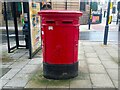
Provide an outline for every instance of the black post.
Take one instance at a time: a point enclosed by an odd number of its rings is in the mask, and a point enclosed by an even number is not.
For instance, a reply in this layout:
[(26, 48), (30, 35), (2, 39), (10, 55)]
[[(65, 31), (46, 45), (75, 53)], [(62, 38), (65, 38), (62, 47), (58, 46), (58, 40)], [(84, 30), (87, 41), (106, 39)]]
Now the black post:
[(107, 15), (106, 23), (104, 35), (104, 45), (107, 45), (108, 34), (109, 26), (108, 24), (110, 12), (110, 6), (111, 0), (109, 0), (108, 4)]
[(90, 31), (91, 19), (91, 12), (92, 14), (91, 10), (92, 12), (91, 7), (92, 2), (90, 0), (90, 11), (88, 24), (88, 28)]
[(66, 0), (65, 5), (65, 10), (67, 10), (67, 0)]
[(26, 7), (29, 7), (27, 9), (28, 13), (27, 11), (28, 23), (29, 35), (29, 58), (32, 59), (32, 51), (31, 38), (31, 34), (30, 21), (30, 15), (29, 6), (29, 2), (27, 2), (26, 5)]
[(4, 14), (6, 26), (7, 39), (8, 49), (8, 53), (10, 53), (10, 44), (9, 37), (8, 26), (7, 15), (6, 6), (6, 2), (4, 2)]
[(17, 20), (16, 11), (16, 2), (13, 2), (13, 8), (14, 12), (13, 10), (14, 21), (15, 31), (16, 43), (17, 49), (19, 47), (19, 43), (18, 30)]

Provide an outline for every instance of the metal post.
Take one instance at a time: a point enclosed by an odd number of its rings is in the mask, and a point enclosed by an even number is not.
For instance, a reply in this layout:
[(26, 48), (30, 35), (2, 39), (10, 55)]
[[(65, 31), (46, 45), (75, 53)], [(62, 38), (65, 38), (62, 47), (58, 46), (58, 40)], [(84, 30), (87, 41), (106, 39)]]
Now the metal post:
[(17, 20), (16, 11), (16, 4), (17, 3), (13, 2), (13, 6), (14, 12), (13, 11), (14, 17), (14, 21), (15, 31), (16, 43), (17, 49), (19, 47), (19, 43), (18, 30)]
[(109, 0), (108, 4), (107, 15), (106, 23), (104, 35), (104, 45), (107, 45), (108, 34), (109, 26), (108, 24), (110, 12), (110, 4), (111, 0)]
[(91, 4), (92, 4), (91, 0), (90, 1), (90, 11), (88, 24), (88, 28), (90, 31), (91, 19), (91, 12), (92, 14), (91, 10), (92, 12), (91, 8)]
[(6, 26), (7, 39), (8, 49), (8, 53), (10, 53), (10, 44), (9, 37), (8, 26), (7, 15), (6, 6), (6, 2), (4, 2), (4, 12), (5, 16), (4, 14)]
[(28, 23), (29, 35), (29, 40), (30, 38), (29, 43), (29, 58), (32, 59), (32, 51), (31, 38), (31, 34), (30, 21), (30, 11), (29, 6), (29, 2), (27, 2), (26, 5), (28, 8), (27, 9), (28, 13), (27, 11)]
[(65, 2), (65, 10), (67, 10), (67, 0)]

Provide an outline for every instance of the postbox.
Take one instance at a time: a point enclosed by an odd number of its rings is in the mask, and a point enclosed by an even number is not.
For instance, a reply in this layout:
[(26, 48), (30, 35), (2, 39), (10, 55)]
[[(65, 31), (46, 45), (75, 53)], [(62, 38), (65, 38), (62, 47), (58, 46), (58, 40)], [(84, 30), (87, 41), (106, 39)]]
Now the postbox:
[(41, 27), (42, 25), (42, 30), (43, 48), (43, 75), (45, 78), (54, 79), (67, 79), (72, 78), (78, 75), (78, 48), (79, 30), (79, 25), (80, 25), (79, 21), (79, 17), (82, 16), (82, 12), (78, 11), (67, 11), (49, 10), (43, 10), (37, 13), (42, 17), (42, 22)]

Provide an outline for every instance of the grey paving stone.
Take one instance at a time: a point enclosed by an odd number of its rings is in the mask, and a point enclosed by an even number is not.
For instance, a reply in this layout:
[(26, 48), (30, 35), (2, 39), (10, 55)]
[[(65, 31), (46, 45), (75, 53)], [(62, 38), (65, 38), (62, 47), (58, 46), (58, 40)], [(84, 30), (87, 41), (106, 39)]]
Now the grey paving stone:
[(49, 80), (48, 85), (47, 83), (47, 88), (68, 88), (69, 89), (70, 80)]
[(112, 79), (113, 80), (119, 81), (118, 80), (118, 69), (106, 69), (109, 75)]
[(1, 86), (0, 87), (2, 87), (10, 81), (8, 80), (2, 80), (0, 81), (1, 85), (0, 83)]
[(31, 75), (30, 77), (30, 74), (22, 74), (20, 75), (21, 74), (17, 75), (4, 86), (3, 88), (14, 88), (12, 87), (17, 88), (24, 88), (26, 84), (27, 84), (30, 79)]
[(84, 48), (85, 53), (95, 53), (95, 50), (94, 49), (90, 49)]
[(83, 73), (90, 73), (88, 71), (88, 67), (85, 61), (79, 61), (79, 71)]
[(70, 80), (70, 89), (73, 88), (92, 88), (92, 86), (90, 80)]
[(81, 60), (85, 59), (85, 55), (83, 54), (79, 54), (78, 57), (78, 59), (82, 59)]
[(29, 59), (29, 53), (27, 51), (24, 55), (23, 53), (23, 56), (18, 59), (20, 59), (24, 60), (25, 59)]
[(119, 81), (117, 80), (113, 80), (113, 82), (116, 88), (119, 88)]
[(118, 68), (118, 64), (113, 61), (102, 61), (102, 62), (106, 69), (107, 68), (116, 68), (117, 69)]
[(40, 65), (39, 64), (37, 65), (28, 65), (30, 64), (27, 65), (23, 68), (22, 69), (19, 73), (21, 73), (26, 74), (24, 73), (28, 74), (35, 73), (41, 69)]
[(101, 46), (93, 46), (93, 47), (95, 51), (100, 51), (98, 50), (104, 51), (105, 49)]
[(25, 88), (46, 88), (49, 81), (50, 80), (43, 77), (43, 73), (41, 69), (39, 72), (38, 72), (33, 76), (32, 77), (30, 81), (26, 84)]
[(102, 55), (97, 56), (101, 59), (99, 60), (112, 60), (112, 57), (109, 55), (110, 56)]
[(91, 79), (93, 84), (93, 87), (100, 88), (114, 88), (114, 86), (112, 82), (107, 74), (90, 74)]
[(89, 58), (95, 58), (96, 57), (97, 58), (98, 57), (96, 53), (85, 53), (86, 57)]
[(84, 73), (79, 70), (78, 72), (78, 76), (71, 79), (72, 80), (90, 80), (89, 73)]
[(92, 43), (90, 42), (83, 42), (83, 45), (86, 46), (91, 46)]
[(100, 62), (99, 58), (87, 58), (87, 63), (90, 64), (101, 64), (101, 60)]
[(6, 74), (11, 68), (0, 68), (0, 78)]
[(7, 68), (11, 65), (3, 65), (2, 63), (2, 68)]
[(24, 55), (25, 53), (24, 51), (23, 53), (21, 52), (17, 53), (16, 53), (13, 55), (12, 56), (13, 59), (18, 59)]
[(8, 68), (22, 68), (31, 60), (26, 60), (20, 61), (22, 60), (19, 61), (14, 63)]
[(34, 64), (32, 65), (37, 64), (42, 64), (43, 60), (43, 58), (35, 58), (31, 59), (31, 61), (27, 64)]
[(43, 89), (41, 90), (46, 90), (46, 88), (47, 84), (45, 84), (38, 82), (30, 80), (26, 85), (24, 88), (26, 89), (29, 88), (29, 89), (33, 88), (31, 89), (35, 88), (39, 88), (40, 90)]
[(102, 50), (96, 50), (96, 53), (99, 55), (105, 55), (105, 56), (109, 55), (104, 49)]
[(78, 50), (78, 54), (83, 54), (86, 53), (82, 50)]
[(4, 75), (1, 79), (4, 80), (9, 79), (9, 80), (13, 78), (20, 70), (21, 69), (12, 69)]
[(14, 62), (14, 60), (10, 62), (2, 62), (2, 65), (12, 65)]
[(106, 72), (103, 66), (101, 65), (88, 65), (90, 73), (95, 74), (104, 73), (105, 75)]

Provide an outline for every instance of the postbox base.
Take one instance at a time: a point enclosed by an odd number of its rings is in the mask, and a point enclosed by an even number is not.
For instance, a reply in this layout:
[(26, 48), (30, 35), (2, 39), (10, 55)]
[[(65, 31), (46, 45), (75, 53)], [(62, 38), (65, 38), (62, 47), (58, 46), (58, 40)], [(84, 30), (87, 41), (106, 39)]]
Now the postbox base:
[(77, 62), (73, 64), (51, 64), (43, 63), (43, 75), (45, 78), (52, 79), (58, 79), (56, 80), (63, 79), (68, 79), (76, 77), (78, 74), (78, 62)]

